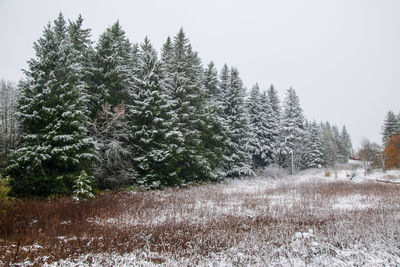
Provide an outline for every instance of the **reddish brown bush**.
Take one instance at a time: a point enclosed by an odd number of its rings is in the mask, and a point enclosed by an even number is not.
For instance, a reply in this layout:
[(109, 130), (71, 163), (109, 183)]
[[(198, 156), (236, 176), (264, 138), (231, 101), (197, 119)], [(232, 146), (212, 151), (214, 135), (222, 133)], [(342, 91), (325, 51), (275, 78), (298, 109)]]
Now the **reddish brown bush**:
[[(60, 198), (49, 201), (26, 200), (10, 210), (0, 222), (0, 261), (4, 263), (19, 263), (28, 260), (38, 265), (63, 259), (72, 259), (88, 253), (114, 253), (121, 254), (139, 251), (159, 253), (146, 259), (157, 264), (167, 261), (162, 255), (166, 255), (170, 258), (190, 258), (193, 265), (201, 262), (201, 258), (220, 253), (225, 253), (230, 249), (240, 247), (253, 257), (246, 262), (231, 260), (238, 265), (256, 264), (255, 258), (260, 257), (260, 251), (265, 251), (265, 257), (288, 257), (286, 253), (296, 253), (290, 251), (295, 233), (312, 229), (322, 241), (331, 244), (333, 250), (341, 250), (363, 242), (367, 248), (377, 237), (384, 240), (385, 244), (394, 244), (393, 236), (400, 231), (399, 224), (394, 222), (393, 215), (400, 211), (400, 187), (395, 185), (368, 183), (357, 184), (347, 182), (283, 184), (278, 186), (250, 192), (237, 191), (225, 192), (225, 185), (207, 185), (181, 189), (168, 189), (163, 191), (102, 193), (95, 199), (78, 203), (66, 198)], [(332, 203), (346, 197), (357, 195), (360, 201), (376, 205), (369, 208), (349, 210), (332, 209)], [(329, 249), (318, 253), (331, 253)], [(305, 262), (310, 262), (311, 258), (304, 258)], [(90, 258), (86, 258), (86, 263), (90, 263)]]
[(400, 134), (395, 134), (390, 137), (388, 141), (384, 151), (385, 155), (385, 164), (386, 168), (390, 169), (391, 168), (400, 168)]

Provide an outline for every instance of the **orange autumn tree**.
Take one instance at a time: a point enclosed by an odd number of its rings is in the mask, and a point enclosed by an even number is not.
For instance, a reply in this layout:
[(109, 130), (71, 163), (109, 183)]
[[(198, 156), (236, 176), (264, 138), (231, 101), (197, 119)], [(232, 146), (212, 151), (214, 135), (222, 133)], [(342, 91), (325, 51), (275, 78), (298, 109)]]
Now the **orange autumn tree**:
[(385, 165), (387, 169), (394, 168), (400, 168), (400, 134), (393, 134), (389, 139), (385, 148)]

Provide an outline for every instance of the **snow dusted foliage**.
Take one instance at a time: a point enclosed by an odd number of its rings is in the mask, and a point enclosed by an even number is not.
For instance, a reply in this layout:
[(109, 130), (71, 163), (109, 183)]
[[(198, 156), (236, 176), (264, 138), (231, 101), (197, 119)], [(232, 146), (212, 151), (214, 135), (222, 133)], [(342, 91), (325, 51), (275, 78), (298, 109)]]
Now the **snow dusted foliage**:
[[(278, 115), (279, 113), (273, 107), (275, 106), (268, 96), (267, 92), (265, 90), (261, 95), (261, 113), (264, 118), (264, 133), (265, 141), (264, 139), (265, 144), (264, 149), (265, 161), (267, 164), (276, 163), (276, 157), (280, 148), (279, 129), (280, 131), (280, 118)], [(279, 108), (279, 101), (278, 106)]]
[(384, 124), (382, 128), (382, 143), (385, 145), (387, 141), (392, 135), (397, 133), (400, 132), (400, 128), (399, 126), (400, 122), (393, 111), (389, 111), (386, 116), (384, 122)]
[(253, 168), (257, 168), (264, 167), (269, 164), (273, 163), (273, 155), (274, 145), (273, 141), (274, 134), (270, 124), (272, 122), (271, 117), (272, 113), (271, 106), (266, 94), (261, 94), (258, 84), (253, 86), (248, 99), (248, 108), (250, 124), (250, 128), (252, 132), (252, 135), (249, 143), (252, 155)]
[(303, 112), (300, 106), (299, 99), (294, 89), (292, 88), (288, 88), (284, 104), (284, 110), (282, 118), (281, 131), (281, 136), (282, 148), (280, 152), (282, 153), (284, 159), (283, 166), (287, 167), (291, 167), (292, 156), (294, 163), (296, 169), (301, 168), (301, 159), (303, 151), (304, 145), (304, 134), (305, 136), (304, 126), (305, 118), (304, 120)]
[(136, 173), (131, 162), (131, 151), (129, 146), (128, 146), (130, 138), (128, 130), (128, 119), (125, 104), (120, 104), (113, 107), (107, 102), (101, 106), (101, 110), (97, 115), (93, 123), (90, 131), (95, 142), (97, 160), (95, 163), (94, 174), (99, 188), (104, 189), (116, 188), (123, 185), (132, 184), (136, 177)]
[(83, 19), (80, 14), (76, 21), (70, 21), (68, 28), (68, 38), (72, 48), (73, 57), (74, 57), (78, 64), (79, 70), (77, 71), (78, 77), (84, 88), (84, 92), (87, 96), (85, 100), (87, 105), (90, 113), (92, 105), (91, 98), (89, 94), (90, 89), (90, 85), (93, 79), (93, 74), (92, 61), (94, 54), (94, 50), (92, 46), (92, 41), (90, 40), (91, 34), (91, 30), (87, 28), (83, 28)]
[(265, 165), (263, 158), (264, 158), (264, 148), (263, 144), (264, 138), (264, 125), (262, 121), (264, 119), (261, 113), (261, 107), (260, 90), (258, 84), (255, 84), (252, 88), (249, 97), (245, 100), (247, 100), (247, 110), (249, 117), (249, 124), (251, 131), (251, 135), (249, 139), (249, 150), (252, 156), (252, 168), (259, 168)]
[(340, 139), (344, 149), (342, 152), (343, 157), (344, 155), (345, 162), (347, 162), (350, 158), (353, 151), (351, 138), (349, 134), (345, 125), (343, 125), (340, 137)]
[(127, 100), (129, 88), (131, 88), (131, 84), (133, 75), (132, 68), (132, 47), (118, 21), (117, 21), (100, 36), (95, 48), (95, 52), (93, 60), (93, 81), (90, 87), (91, 103), (91, 111), (92, 115), (96, 115), (100, 110), (102, 105), (106, 102), (110, 103), (112, 105), (117, 105)]
[(205, 94), (204, 92), (205, 102), (205, 112), (202, 119), (204, 122), (201, 129), (202, 135), (202, 140), (205, 146), (205, 154), (211, 164), (212, 172), (210, 178), (214, 180), (220, 180), (224, 178), (225, 174), (222, 167), (222, 159), (225, 147), (226, 133), (227, 131), (226, 124), (222, 115), (222, 106), (219, 88), (218, 72), (213, 62), (210, 62), (204, 71), (203, 79)]
[(336, 164), (338, 160), (338, 149), (333, 135), (332, 128), (329, 122), (325, 122), (327, 123), (321, 123), (320, 127), (321, 129), (322, 141), (324, 148), (324, 160), (327, 165), (332, 166)]
[(306, 130), (306, 147), (304, 155), (304, 161), (303, 166), (307, 168), (320, 168), (325, 165), (324, 164), (324, 157), (323, 148), (320, 131), (318, 126), (315, 121), (313, 123), (309, 124)]
[(204, 71), (204, 81), (205, 97), (208, 105), (218, 104), (219, 100), (217, 96), (219, 95), (219, 91), (218, 84), (219, 80), (218, 79), (218, 72), (213, 62), (211, 61), (207, 66), (205, 70)]
[(350, 158), (352, 150), (352, 146), (350, 137), (347, 131), (345, 126), (344, 125), (341, 132), (338, 131), (337, 127), (335, 127), (334, 132), (334, 137), (336, 141), (338, 149), (338, 161), (341, 163), (346, 163)]
[(275, 138), (273, 138), (273, 155), (274, 163), (281, 165), (283, 164), (285, 158), (284, 153), (280, 152), (284, 149), (280, 136), (281, 132), (281, 117), (282, 115), (281, 110), (281, 106), (278, 94), (278, 92), (272, 84), (266, 93), (266, 97), (268, 100), (271, 107), (271, 113), (270, 117), (272, 128), (274, 129), (274, 133), (278, 136)]
[[(225, 91), (225, 95), (222, 104), (224, 108), (224, 112), (223, 116), (227, 126), (227, 132), (226, 149), (223, 160), (226, 176), (229, 178), (240, 178), (253, 175), (253, 172), (251, 168), (251, 155), (249, 142), (251, 137), (251, 131), (245, 99), (245, 90), (242, 81), (239, 76), (239, 71), (235, 68), (231, 68), (229, 74), (226, 73), (226, 68), (224, 67), (221, 73), (221, 92)], [(227, 78), (228, 82), (227, 84), (223, 83), (225, 78)], [(223, 88), (226, 84), (227, 88)]]
[(345, 140), (343, 139), (349, 137), (346, 134), (346, 130), (344, 138), (343, 137), (341, 133), (339, 131), (337, 126), (333, 124), (332, 129), (333, 137), (335, 141), (337, 149), (337, 159), (338, 163), (345, 163), (349, 160), (351, 153), (351, 147), (346, 147), (349, 145), (348, 142), (350, 140)]
[(94, 196), (91, 184), (92, 184), (92, 177), (90, 177), (83, 169), (78, 177), (74, 180), (73, 191), (73, 199), (76, 201), (86, 200), (92, 198), (94, 198)]
[(323, 150), (324, 154), (324, 160), (326, 164), (331, 166), (339, 163), (343, 163), (348, 161), (352, 152), (352, 146), (350, 137), (344, 125), (341, 134), (336, 125), (330, 126), (332, 125), (328, 122), (324, 123), (320, 123), (320, 127), (322, 144), (324, 148)]
[(92, 140), (87, 136), (88, 121), (84, 85), (81, 79), (82, 62), (73, 43), (62, 14), (58, 18), (54, 21), (54, 25), (48, 24), (45, 28), (42, 37), (33, 45), (37, 56), (28, 62), (29, 68), (25, 73), (25, 79), (21, 84), (21, 98), (19, 104), (19, 114), (24, 134), (22, 138), (20, 147), (13, 155), (7, 171), (14, 180), (12, 184), (14, 193), (21, 195), (47, 195), (57, 193), (70, 193), (75, 175), (83, 170), (90, 170), (94, 157)]
[(172, 118), (172, 107), (169, 105), (168, 96), (160, 83), (161, 75), (160, 63), (157, 58), (157, 53), (146, 36), (144, 41), (140, 46), (137, 53), (137, 69), (135, 75), (135, 93), (132, 97), (133, 101), (132, 107), (130, 113), (130, 129), (133, 145), (131, 150), (131, 154), (133, 161), (138, 173), (137, 183), (144, 186), (154, 188), (162, 186), (178, 184), (179, 170), (176, 166), (179, 158), (177, 151), (176, 140), (178, 136), (177, 132), (174, 132)]
[(274, 117), (275, 117), (279, 120), (281, 116), (281, 109), (280, 102), (277, 90), (275, 89), (273, 85), (271, 85), (269, 89), (267, 91), (268, 98), (270, 102), (272, 110), (274, 113)]
[(224, 65), (220, 73), (219, 92), (218, 96), (217, 94), (217, 99), (221, 104), (223, 110), (227, 109), (226, 97), (227, 97), (230, 84), (230, 79), (229, 68), (226, 63)]
[(173, 109), (172, 120), (174, 127), (172, 132), (178, 136), (177, 149), (176, 148), (178, 163), (177, 169), (180, 171), (180, 179), (179, 183), (187, 181), (195, 181), (208, 180), (213, 170), (207, 157), (207, 152), (202, 137), (201, 129), (205, 122), (203, 119), (205, 111), (204, 104), (203, 70), (201, 64), (200, 59), (190, 46), (189, 41), (186, 37), (182, 28), (178, 33), (174, 38), (173, 43), (169, 37), (163, 47), (161, 60), (163, 73), (162, 76), (162, 85), (169, 97), (168, 105)]
[[(298, 98), (292, 88), (288, 92), (282, 112), (277, 92), (273, 86), (262, 94), (256, 85), (246, 101), (245, 91), (237, 69), (224, 66), (219, 74), (212, 62), (204, 68), (198, 55), (192, 48), (182, 28), (173, 39), (168, 38), (162, 48), (160, 61), (148, 38), (142, 44), (131, 44), (118, 21), (101, 34), (94, 48), (90, 39), (90, 29), (84, 28), (82, 16), (67, 25), (61, 14), (53, 23), (49, 23), (34, 46), (36, 56), (28, 62), (29, 67), (19, 86), (20, 95), (17, 107), (13, 106), (17, 98), (6, 94), (12, 91), (0, 90), (0, 153), (6, 155), (8, 164), (5, 174), (12, 177), (13, 194), (22, 196), (35, 195), (44, 196), (52, 194), (72, 194), (77, 177), (84, 173), (94, 175), (98, 188), (115, 188), (125, 185), (137, 184), (147, 188), (156, 188), (192, 182), (238, 178), (253, 175), (252, 168), (264, 167), (272, 163), (289, 168), (293, 157), (297, 168), (319, 165), (318, 138), (322, 145), (323, 160), (328, 164), (346, 161), (351, 153), (351, 141), (346, 129), (339, 133), (338, 128), (323, 123), (318, 135), (310, 125), (309, 135), (305, 136), (305, 124)], [(399, 119), (392, 113), (384, 127), (384, 136), (399, 130)], [(15, 133), (20, 121), (21, 141), (16, 143)], [(11, 114), (18, 110), (18, 123)]]

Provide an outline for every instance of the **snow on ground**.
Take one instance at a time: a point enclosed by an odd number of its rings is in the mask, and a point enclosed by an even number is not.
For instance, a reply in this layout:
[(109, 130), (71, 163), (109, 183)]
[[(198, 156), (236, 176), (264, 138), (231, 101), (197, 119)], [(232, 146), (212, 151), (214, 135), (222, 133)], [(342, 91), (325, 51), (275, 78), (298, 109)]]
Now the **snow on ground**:
[[(367, 185), (384, 185), (376, 180), (400, 181), (400, 171), (389, 171), (385, 173), (377, 170), (365, 177), (361, 168), (354, 171), (350, 165), (344, 168), (318, 169), (305, 170), (295, 175), (273, 179), (261, 174), (256, 178), (229, 181), (219, 184), (210, 184), (177, 190), (169, 189), (154, 192), (152, 196), (165, 201), (165, 206), (151, 208), (140, 213), (126, 212), (114, 218), (91, 218), (91, 224), (127, 228), (143, 225), (157, 227), (168, 223), (172, 224), (181, 223), (197, 225), (206, 225), (213, 224), (219, 220), (233, 217), (243, 221), (243, 230), (237, 237), (233, 236), (229, 247), (210, 252), (203, 255), (197, 254), (195, 244), (188, 245), (186, 256), (175, 255), (143, 249), (120, 255), (115, 253), (86, 254), (73, 259), (68, 259), (49, 264), (49, 266), (65, 266), (88, 265), (89, 261), (91, 266), (152, 266), (160, 264), (166, 266), (318, 266), (400, 266), (400, 247), (393, 244), (400, 244), (400, 203), (396, 199), (390, 198), (380, 191), (376, 192)], [(260, 218), (269, 218), (276, 223), (263, 227), (255, 223)], [(366, 187), (365, 191), (361, 191), (362, 184)]]

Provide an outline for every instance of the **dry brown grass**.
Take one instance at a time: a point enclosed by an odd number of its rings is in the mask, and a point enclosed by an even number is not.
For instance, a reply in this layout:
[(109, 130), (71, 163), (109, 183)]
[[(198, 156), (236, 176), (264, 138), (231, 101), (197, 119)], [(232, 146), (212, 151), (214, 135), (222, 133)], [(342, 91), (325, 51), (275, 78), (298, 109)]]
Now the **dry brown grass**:
[[(128, 253), (148, 252), (147, 256), (143, 256), (147, 262), (158, 264), (172, 260), (184, 262), (194, 265), (201, 264), (205, 258), (216, 259), (222, 254), (229, 258), (231, 264), (236, 265), (258, 264), (262, 261), (293, 264), (299, 259), (305, 264), (316, 263), (321, 255), (341, 260), (342, 252), (353, 248), (379, 251), (380, 246), (386, 247), (388, 255), (382, 257), (400, 257), (400, 186), (390, 184), (338, 182), (313, 182), (295, 183), (275, 182), (275, 186), (269, 186), (267, 181), (260, 183), (254, 181), (255, 190), (244, 190), (229, 184), (195, 186), (183, 189), (168, 189), (163, 191), (102, 193), (91, 201), (77, 203), (67, 198), (61, 198), (50, 201), (27, 200), (10, 210), (0, 223), (0, 259), (3, 264), (18, 263), (29, 261), (35, 265), (67, 259), (72, 260), (89, 253), (115, 253), (121, 255)], [(307, 232), (311, 228), (313, 232), (313, 238), (299, 241), (295, 238), (297, 232)], [(84, 262), (88, 264), (94, 259), (89, 256)], [(357, 260), (367, 260), (363, 253)], [(319, 246), (315, 247), (311, 241), (318, 242)]]

